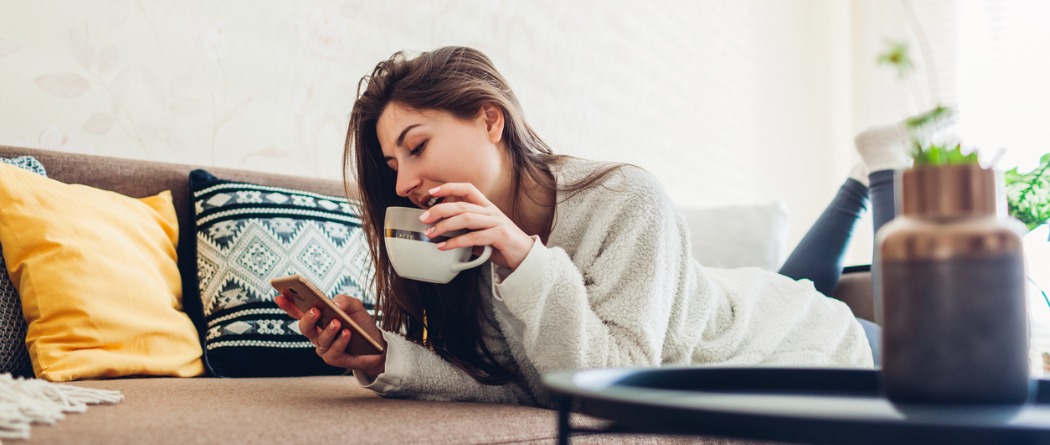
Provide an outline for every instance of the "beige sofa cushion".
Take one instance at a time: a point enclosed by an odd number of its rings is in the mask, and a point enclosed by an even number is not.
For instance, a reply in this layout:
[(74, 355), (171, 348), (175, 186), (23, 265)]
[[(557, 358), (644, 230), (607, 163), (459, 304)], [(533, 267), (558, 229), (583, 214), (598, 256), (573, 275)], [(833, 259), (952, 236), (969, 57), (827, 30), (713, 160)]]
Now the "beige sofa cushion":
[(726, 268), (745, 267), (757, 267), (773, 271), (778, 269), (786, 257), (786, 242), (789, 216), (783, 203), (779, 201), (746, 205), (711, 206), (705, 207), (683, 207), (681, 211), (689, 226), (693, 257), (705, 266)]

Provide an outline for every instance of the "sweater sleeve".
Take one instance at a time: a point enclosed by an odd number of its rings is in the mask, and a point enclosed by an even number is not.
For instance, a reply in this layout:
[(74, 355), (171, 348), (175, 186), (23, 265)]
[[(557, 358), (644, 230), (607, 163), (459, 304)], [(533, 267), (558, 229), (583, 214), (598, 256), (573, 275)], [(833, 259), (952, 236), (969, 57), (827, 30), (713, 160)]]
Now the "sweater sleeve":
[(360, 384), (384, 397), (411, 399), (445, 401), (463, 401), (535, 405), (536, 401), (517, 383), (496, 386), (481, 384), (468, 375), (433, 352), (396, 334), (383, 331), (383, 336), (387, 343), (387, 354), (384, 372), (371, 381), (363, 375), (354, 375)]
[(518, 337), (531, 364), (541, 373), (562, 369), (656, 365), (660, 364), (671, 311), (683, 284), (683, 269), (688, 266), (688, 240), (683, 220), (655, 179), (642, 170), (624, 167), (617, 184), (594, 187), (591, 193), (579, 194), (558, 207), (559, 230), (580, 242), (575, 244), (572, 256), (562, 248), (545, 246), (538, 241), (518, 268), (495, 286), (495, 299), (505, 317), (513, 318), (505, 327)]

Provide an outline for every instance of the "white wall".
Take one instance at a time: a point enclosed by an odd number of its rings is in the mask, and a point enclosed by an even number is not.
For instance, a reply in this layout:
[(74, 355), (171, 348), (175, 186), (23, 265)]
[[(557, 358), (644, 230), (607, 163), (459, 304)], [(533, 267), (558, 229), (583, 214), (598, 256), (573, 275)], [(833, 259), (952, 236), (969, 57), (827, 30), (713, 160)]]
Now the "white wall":
[[(0, 0), (0, 144), (96, 153), (105, 155), (339, 178), (346, 119), (360, 78), (397, 49), (424, 50), (450, 44), (475, 46), (489, 54), (515, 87), (534, 126), (560, 153), (636, 163), (656, 173), (679, 204), (698, 205), (784, 200), (792, 217), (789, 245), (797, 241), (826, 204), (854, 161), (851, 134), (877, 120), (858, 119), (854, 77), (864, 75), (855, 60), (874, 58), (874, 48), (854, 45), (859, 13), (880, 12), (884, 2), (819, 0), (577, 1), (540, 0), (523, 2), (482, 0), (426, 1), (264, 1)], [(865, 262), (870, 254), (862, 250), (850, 262)]]
[[(940, 0), (897, 2), (866, 0), (648, 0), (449, 0), (346, 1), (208, 0), (0, 0), (0, 144), (83, 152), (122, 157), (339, 178), (345, 127), (359, 79), (395, 50), (425, 50), (445, 45), (472, 45), (488, 53), (514, 86), (534, 126), (559, 153), (636, 163), (656, 173), (676, 201), (686, 206), (783, 200), (791, 215), (788, 246), (794, 245), (830, 199), (857, 157), (852, 148), (852, 135), (868, 126), (895, 121), (931, 106), (909, 98), (910, 87), (873, 61), (889, 40), (915, 41), (904, 8), (913, 4), (936, 54), (942, 100), (951, 104), (956, 87), (999, 72), (991, 54), (969, 55), (968, 70), (957, 77), (956, 37), (986, 30), (970, 22), (960, 31), (952, 8), (985, 8), (995, 2)], [(1023, 127), (978, 135), (993, 143), (1046, 130), (1045, 111), (1035, 106), (1023, 118), (1006, 120)], [(856, 232), (848, 263), (867, 263), (871, 256), (870, 219), (864, 219)], [(1007, 24), (987, 24), (1001, 39), (1039, 27), (1047, 21), (1021, 14)], [(978, 106), (978, 119), (998, 117), (1000, 91), (966, 91)], [(1033, 297), (1036, 350), (1050, 350), (1045, 303)], [(1023, 56), (1012, 65), (1010, 83), (1036, 72)], [(1046, 91), (1012, 87), (1009, 94), (1045, 103)], [(924, 62), (915, 76), (924, 84)], [(1030, 245), (1045, 254), (1047, 243)]]
[(847, 176), (855, 155), (849, 125), (849, 52), (846, 46), (851, 39), (849, 23), (850, 2), (831, 2), (820, 0), (763, 2), (756, 10), (756, 33), (761, 37), (755, 55), (757, 65), (755, 83), (757, 125), (755, 129), (757, 147), (760, 195), (783, 200), (791, 212), (790, 246), (797, 242), (823, 210)]

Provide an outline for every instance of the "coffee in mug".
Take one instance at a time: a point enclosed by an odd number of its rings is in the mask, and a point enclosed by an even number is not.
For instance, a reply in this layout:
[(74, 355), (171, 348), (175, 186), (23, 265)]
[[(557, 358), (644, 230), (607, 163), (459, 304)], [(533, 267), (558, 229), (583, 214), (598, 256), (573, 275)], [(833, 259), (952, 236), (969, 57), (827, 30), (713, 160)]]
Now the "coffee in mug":
[(434, 238), (428, 237), (424, 232), (429, 226), (419, 219), (424, 210), (416, 208), (391, 206), (386, 209), (384, 224), (384, 241), (388, 256), (397, 275), (404, 278), (431, 283), (445, 284), (452, 280), (460, 271), (479, 266), (489, 259), (492, 251), (491, 246), (484, 246), (484, 251), (477, 259), (470, 260), (473, 247), (465, 247), (441, 251), (436, 244), (467, 232), (463, 230), (453, 231)]

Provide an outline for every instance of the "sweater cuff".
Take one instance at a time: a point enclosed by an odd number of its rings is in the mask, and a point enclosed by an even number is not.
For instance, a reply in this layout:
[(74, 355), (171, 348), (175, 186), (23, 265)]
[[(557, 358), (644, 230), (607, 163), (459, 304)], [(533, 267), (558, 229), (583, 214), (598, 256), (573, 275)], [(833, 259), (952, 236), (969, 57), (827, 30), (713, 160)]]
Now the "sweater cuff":
[(540, 240), (538, 236), (533, 236), (534, 242), (531, 249), (522, 262), (515, 270), (505, 273), (508, 269), (494, 266), (492, 279), (493, 287), (493, 298), (498, 301), (504, 301), (505, 297), (522, 293), (544, 278), (545, 270), (545, 265), (549, 256), (549, 251)]
[(403, 378), (407, 375), (407, 361), (403, 354), (405, 348), (397, 341), (402, 340), (399, 336), (381, 330), (381, 332), (387, 345), (386, 351), (385, 368), (384, 372), (376, 376), (374, 380), (369, 380), (368, 377), (360, 373), (354, 373), (354, 375), (361, 386), (380, 394), (389, 393), (400, 386)]

